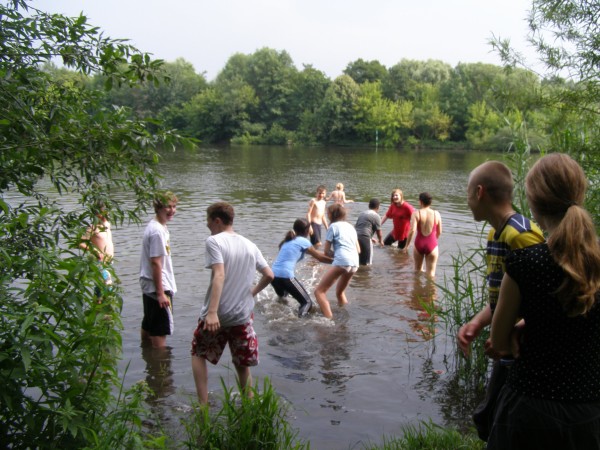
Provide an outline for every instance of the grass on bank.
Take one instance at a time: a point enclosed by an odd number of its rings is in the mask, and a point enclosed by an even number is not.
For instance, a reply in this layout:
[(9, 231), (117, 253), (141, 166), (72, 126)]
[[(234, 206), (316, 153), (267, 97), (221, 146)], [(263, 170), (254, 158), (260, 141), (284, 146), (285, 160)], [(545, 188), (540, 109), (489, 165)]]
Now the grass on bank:
[[(287, 419), (289, 407), (281, 401), (270, 383), (269, 378), (265, 377), (261, 393), (256, 386), (251, 389), (252, 397), (240, 395), (221, 380), (224, 396), (219, 410), (213, 413), (208, 406), (196, 404), (191, 415), (183, 420), (188, 439), (183, 443), (184, 448), (206, 450), (306, 450), (310, 449), (310, 443), (299, 437), (299, 431), (291, 426)], [(477, 450), (485, 448), (482, 442), (474, 435), (465, 435), (452, 428), (444, 428), (431, 422), (420, 422), (418, 426), (409, 425), (401, 428), (402, 437), (383, 437), (382, 445), (363, 444), (362, 448), (372, 450), (381, 449), (385, 450), (400, 449), (412, 450), (445, 449), (470, 449)]]

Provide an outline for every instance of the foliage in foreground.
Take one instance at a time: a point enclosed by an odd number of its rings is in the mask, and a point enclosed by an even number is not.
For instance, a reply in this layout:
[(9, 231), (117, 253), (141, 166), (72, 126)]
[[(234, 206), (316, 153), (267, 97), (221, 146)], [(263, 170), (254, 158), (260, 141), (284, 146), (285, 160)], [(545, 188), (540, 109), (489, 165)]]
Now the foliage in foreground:
[(385, 437), (381, 446), (365, 446), (365, 450), (445, 450), (449, 449), (458, 450), (479, 450), (485, 448), (485, 443), (472, 434), (470, 435), (463, 435), (458, 430), (450, 428), (444, 428), (430, 422), (421, 422), (418, 426), (412, 425), (402, 427), (403, 437)]
[(253, 395), (250, 399), (247, 395), (238, 395), (221, 380), (224, 393), (221, 409), (212, 415), (207, 406), (196, 406), (192, 415), (184, 424), (188, 435), (185, 445), (190, 449), (267, 450), (309, 449), (309, 445), (297, 439), (298, 431), (292, 429), (286, 418), (287, 410), (273, 389), (268, 378), (264, 378), (262, 393), (257, 387), (249, 388)]
[(102, 266), (91, 254), (82, 254), (78, 248), (84, 229), (95, 221), (99, 203), (106, 205), (113, 223), (139, 219), (159, 183), (155, 169), (158, 144), (175, 143), (177, 137), (157, 127), (150, 134), (145, 121), (134, 121), (124, 109), (102, 107), (99, 94), (74, 79), (60, 80), (39, 69), (55, 57), (81, 74), (100, 73), (106, 77), (106, 86), (154, 80), (158, 63), (121, 41), (106, 38), (82, 16), (72, 19), (36, 10), (25, 0), (0, 3), (0, 208), (0, 381), (0, 442), (6, 448), (142, 448), (140, 393), (135, 390), (115, 399), (120, 382), (116, 368), (121, 349), (121, 297), (116, 274), (113, 290), (105, 290), (100, 304), (94, 289), (103, 289)]

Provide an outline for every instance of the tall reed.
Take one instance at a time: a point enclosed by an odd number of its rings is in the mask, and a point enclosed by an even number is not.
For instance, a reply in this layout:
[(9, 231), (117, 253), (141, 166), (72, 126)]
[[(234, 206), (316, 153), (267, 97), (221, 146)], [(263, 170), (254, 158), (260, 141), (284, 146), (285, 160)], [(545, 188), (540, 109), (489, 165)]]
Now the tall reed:
[(287, 421), (287, 407), (283, 405), (270, 383), (269, 379), (265, 376), (261, 393), (257, 387), (250, 388), (251, 395), (237, 395), (232, 388), (228, 388), (221, 378), (224, 396), (220, 410), (213, 414), (206, 405), (196, 405), (190, 418), (183, 422), (189, 439), (183, 444), (189, 449), (266, 450), (310, 449), (310, 445), (304, 442), (298, 438), (298, 431), (293, 429)]

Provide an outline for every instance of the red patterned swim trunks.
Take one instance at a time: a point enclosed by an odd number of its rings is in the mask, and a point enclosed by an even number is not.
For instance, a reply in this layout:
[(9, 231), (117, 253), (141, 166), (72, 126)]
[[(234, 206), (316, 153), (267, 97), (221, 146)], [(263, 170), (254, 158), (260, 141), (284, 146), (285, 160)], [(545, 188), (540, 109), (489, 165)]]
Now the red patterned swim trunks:
[(204, 330), (204, 321), (199, 321), (193, 337), (191, 354), (205, 359), (215, 365), (219, 362), (226, 345), (229, 344), (233, 364), (237, 366), (249, 367), (258, 365), (259, 360), (258, 353), (258, 340), (252, 324), (252, 319), (245, 324), (226, 328), (221, 328), (215, 333)]

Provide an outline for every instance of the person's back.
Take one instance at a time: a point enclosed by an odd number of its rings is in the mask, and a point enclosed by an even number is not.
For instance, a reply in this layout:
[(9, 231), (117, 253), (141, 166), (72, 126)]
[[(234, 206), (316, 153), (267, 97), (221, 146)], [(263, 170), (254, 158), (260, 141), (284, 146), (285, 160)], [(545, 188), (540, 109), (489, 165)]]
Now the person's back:
[(527, 324), (524, 328), (518, 358), (509, 373), (507, 384), (520, 393), (533, 397), (572, 402), (600, 401), (600, 312), (600, 308), (595, 306), (584, 316), (570, 317), (554, 293), (558, 291), (565, 277), (565, 272), (554, 261), (546, 243), (514, 251), (507, 259), (507, 272), (519, 286), (522, 299), (520, 314)]
[(377, 212), (371, 209), (361, 212), (355, 224), (355, 228), (358, 236), (364, 236), (369, 238), (373, 237), (373, 236), (376, 231), (381, 229), (381, 218)]
[[(218, 315), (222, 327), (228, 327), (248, 322), (254, 306), (254, 301), (251, 291), (257, 269), (257, 262), (260, 257), (260, 252), (256, 245), (244, 237), (236, 233), (223, 232), (206, 238), (207, 256), (207, 268), (211, 267), (216, 261), (208, 257), (214, 253), (221, 255), (225, 273), (225, 278), (219, 304)], [(202, 318), (208, 310), (211, 291), (209, 287), (206, 297), (206, 302), (200, 314)]]

